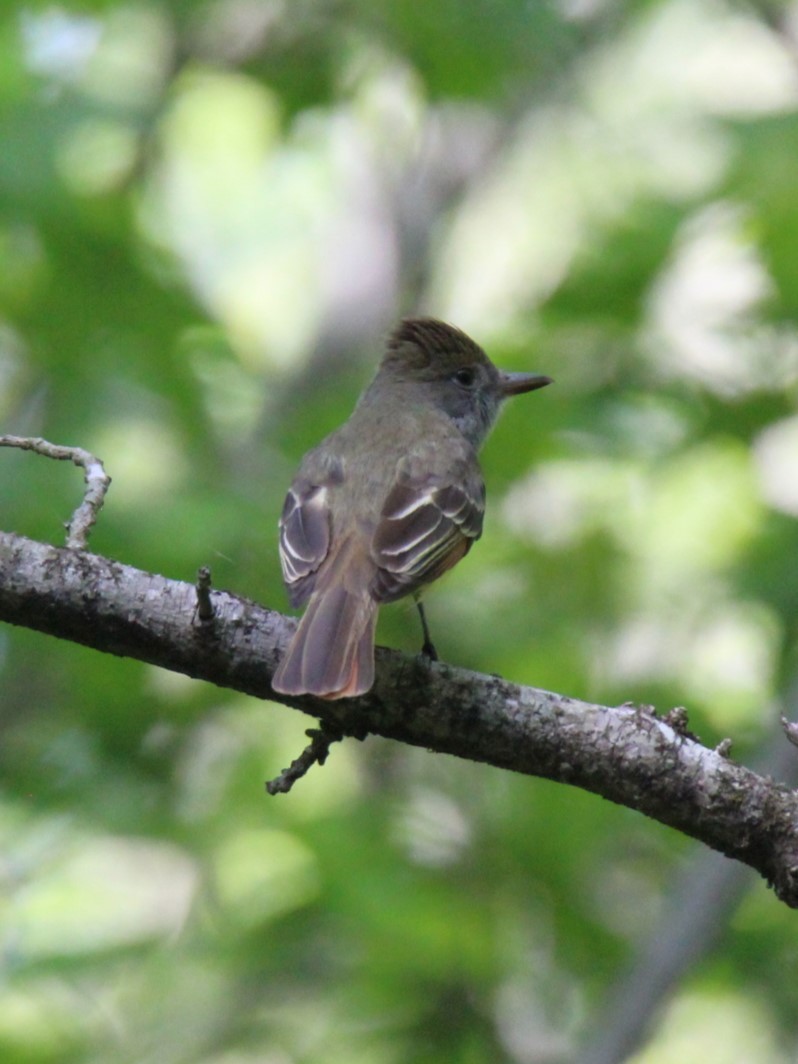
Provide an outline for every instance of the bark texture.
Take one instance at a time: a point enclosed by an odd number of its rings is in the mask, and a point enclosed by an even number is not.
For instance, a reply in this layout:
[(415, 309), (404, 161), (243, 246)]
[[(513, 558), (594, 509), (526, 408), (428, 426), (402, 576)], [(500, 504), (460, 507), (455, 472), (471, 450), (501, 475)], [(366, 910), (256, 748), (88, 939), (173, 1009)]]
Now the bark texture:
[(196, 588), (80, 550), (54, 547), (0, 531), (0, 619), (113, 654), (132, 657), (255, 696), (288, 704), (347, 734), (371, 733), (506, 769), (575, 785), (650, 816), (759, 871), (786, 904), (798, 908), (798, 793), (734, 762), (721, 751), (708, 749), (686, 733), (678, 714), (662, 719), (648, 707), (606, 707), (378, 648), (375, 688), (361, 698), (330, 703), (313, 698), (275, 695), (269, 682), (296, 621), (226, 592), (212, 591), (213, 619), (199, 620)]

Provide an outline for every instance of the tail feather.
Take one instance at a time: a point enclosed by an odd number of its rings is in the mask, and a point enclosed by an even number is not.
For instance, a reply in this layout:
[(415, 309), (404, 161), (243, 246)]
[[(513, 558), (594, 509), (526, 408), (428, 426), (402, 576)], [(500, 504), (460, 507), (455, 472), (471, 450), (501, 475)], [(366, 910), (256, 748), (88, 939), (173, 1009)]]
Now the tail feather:
[(289, 647), (272, 680), (272, 688), (279, 693), (298, 695), (307, 693), (331, 699), (356, 696), (364, 693), (372, 686), (374, 677), (374, 635), (377, 613), (377, 605), (367, 590), (353, 591), (339, 585), (319, 588), (314, 592)]

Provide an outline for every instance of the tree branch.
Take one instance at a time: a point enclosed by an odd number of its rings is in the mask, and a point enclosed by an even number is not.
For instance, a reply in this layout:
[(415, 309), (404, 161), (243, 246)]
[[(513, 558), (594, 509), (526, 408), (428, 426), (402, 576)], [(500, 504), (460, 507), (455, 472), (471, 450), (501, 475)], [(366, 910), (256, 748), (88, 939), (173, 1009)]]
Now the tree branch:
[(660, 718), (648, 707), (605, 707), (378, 648), (376, 686), (363, 698), (336, 702), (274, 695), (269, 682), (295, 621), (221, 590), (210, 592), (214, 619), (202, 623), (197, 616), (195, 586), (138, 570), (87, 552), (59, 548), (0, 532), (0, 619), (114, 654), (132, 657), (261, 698), (277, 700), (318, 718), (331, 731), (360, 735), (367, 731), (410, 744), (581, 787), (654, 818), (759, 871), (786, 904), (798, 908), (798, 793), (729, 760)]
[[(585, 1043), (575, 1057), (574, 1064), (615, 1064), (629, 1060), (647, 1044), (653, 1025), (663, 1006), (678, 985), (709, 953), (727, 929), (740, 904), (755, 882), (751, 869), (707, 849), (697, 849), (691, 859), (680, 867), (670, 883), (665, 906), (653, 923), (645, 923), (626, 969), (595, 1006), (593, 1022), (584, 1023)], [(798, 776), (798, 759), (779, 734), (774, 732), (764, 748), (755, 754), (756, 764), (762, 769), (786, 776), (792, 784)], [(796, 691), (793, 687), (787, 699), (787, 705), (795, 706)]]
[(96, 521), (111, 482), (110, 476), (106, 473), (102, 462), (95, 456), (82, 448), (57, 445), (38, 437), (22, 437), (11, 435), (0, 435), (0, 445), (26, 450), (54, 459), (71, 461), (76, 465), (83, 468), (85, 487), (83, 500), (65, 526), (67, 531), (66, 546), (77, 549), (86, 549), (91, 530)]

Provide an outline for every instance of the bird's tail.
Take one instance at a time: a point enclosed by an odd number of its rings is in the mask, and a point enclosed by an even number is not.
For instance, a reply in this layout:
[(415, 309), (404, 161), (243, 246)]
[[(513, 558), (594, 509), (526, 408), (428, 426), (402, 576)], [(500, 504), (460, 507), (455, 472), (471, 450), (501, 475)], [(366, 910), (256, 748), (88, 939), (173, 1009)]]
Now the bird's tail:
[(374, 678), (374, 637), (378, 607), (367, 588), (351, 589), (338, 582), (325, 586), (323, 579), (311, 596), (307, 609), (272, 680), (274, 691), (290, 695), (310, 694), (329, 699), (359, 696), (371, 688)]

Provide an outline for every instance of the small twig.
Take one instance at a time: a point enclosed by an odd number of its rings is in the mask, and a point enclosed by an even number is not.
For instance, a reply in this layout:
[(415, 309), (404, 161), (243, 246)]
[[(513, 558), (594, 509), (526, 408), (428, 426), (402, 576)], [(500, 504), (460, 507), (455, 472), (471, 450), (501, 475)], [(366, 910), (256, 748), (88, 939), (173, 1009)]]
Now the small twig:
[[(688, 713), (686, 708), (682, 706), (678, 706), (671, 709), (662, 719), (667, 724), (681, 737), (690, 739), (697, 742), (701, 742), (698, 738), (688, 727)], [(724, 753), (720, 756), (727, 756)]]
[(784, 731), (787, 738), (793, 745), (798, 746), (798, 722), (792, 722), (783, 716), (780, 719)]
[(266, 789), (268, 794), (288, 793), (296, 781), (304, 776), (315, 763), (323, 766), (328, 755), (331, 744), (343, 738), (343, 733), (323, 723), (319, 729), (308, 729), (305, 734), (311, 739), (311, 743), (307, 746), (300, 756), (295, 760), (275, 778), (266, 783)]
[(11, 435), (0, 435), (0, 446), (8, 446), (32, 451), (43, 456), (58, 460), (67, 460), (84, 469), (84, 479), (86, 486), (82, 503), (74, 512), (70, 520), (65, 526), (67, 530), (66, 546), (72, 549), (87, 550), (90, 531), (96, 521), (112, 479), (105, 471), (102, 462), (95, 456), (80, 448), (57, 445), (37, 437), (19, 437)]
[(210, 567), (204, 566), (198, 570), (197, 577), (197, 581), (195, 586), (197, 598), (197, 616), (201, 622), (208, 622), (214, 618), (214, 609), (210, 595), (212, 584)]

